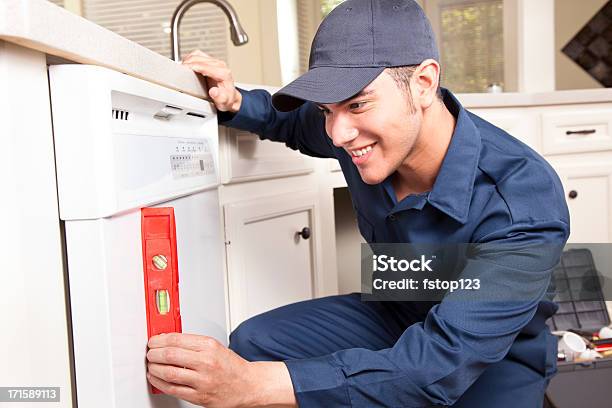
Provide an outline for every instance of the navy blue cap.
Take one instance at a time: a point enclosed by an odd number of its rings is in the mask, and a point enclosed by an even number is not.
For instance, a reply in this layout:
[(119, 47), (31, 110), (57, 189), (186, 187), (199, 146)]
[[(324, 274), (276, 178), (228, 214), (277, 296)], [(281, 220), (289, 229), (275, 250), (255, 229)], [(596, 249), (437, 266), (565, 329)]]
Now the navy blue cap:
[(330, 104), (346, 100), (357, 94), (389, 67), (417, 65), (428, 59), (439, 61), (439, 54), (431, 25), (420, 6), (413, 0), (348, 0), (336, 7), (322, 22), (314, 38), (311, 50), (308, 72), (298, 78), (274, 94), (272, 99), (273, 105), (278, 111), (289, 111), (297, 108), (307, 101)]

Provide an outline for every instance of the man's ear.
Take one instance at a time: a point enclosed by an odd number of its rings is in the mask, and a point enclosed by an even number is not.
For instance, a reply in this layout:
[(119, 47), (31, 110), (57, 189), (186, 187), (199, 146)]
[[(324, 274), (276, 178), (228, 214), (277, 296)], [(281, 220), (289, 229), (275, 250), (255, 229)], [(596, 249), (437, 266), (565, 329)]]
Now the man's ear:
[(432, 59), (427, 59), (418, 66), (413, 75), (413, 80), (414, 88), (412, 94), (416, 104), (420, 104), (422, 109), (426, 109), (433, 104), (437, 97), (437, 91), (439, 83), (440, 67), (439, 63)]

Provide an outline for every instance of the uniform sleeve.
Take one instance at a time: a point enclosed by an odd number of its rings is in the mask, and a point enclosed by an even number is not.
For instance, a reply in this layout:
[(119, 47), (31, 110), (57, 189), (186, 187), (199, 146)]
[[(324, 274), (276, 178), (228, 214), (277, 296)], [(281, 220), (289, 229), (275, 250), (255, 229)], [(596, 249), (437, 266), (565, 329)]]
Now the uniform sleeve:
[(301, 152), (309, 156), (325, 158), (335, 158), (333, 146), (330, 138), (326, 135), (324, 119), (314, 104), (307, 102), (298, 109), (290, 112), (279, 112), (273, 108), (270, 94), (264, 90), (258, 90), (246, 91), (238, 88), (243, 98), (240, 111), (234, 114), (219, 111), (219, 120), (221, 125), (251, 132), (256, 134), (262, 139), (285, 143), (290, 148)]
[(534, 317), (540, 301), (546, 293), (554, 268), (558, 262), (569, 232), (568, 224), (559, 220), (516, 223), (491, 231), (472, 247), (459, 278), (481, 278), (481, 289), (478, 294), (468, 296), (460, 292), (445, 296), (441, 303), (430, 309), (426, 319), (407, 328), (393, 347), (384, 350), (348, 349), (318, 358), (286, 361), (300, 407), (367, 406), (424, 407), (438, 404), (451, 405), (470, 387), (489, 365), (503, 359), (519, 333)]

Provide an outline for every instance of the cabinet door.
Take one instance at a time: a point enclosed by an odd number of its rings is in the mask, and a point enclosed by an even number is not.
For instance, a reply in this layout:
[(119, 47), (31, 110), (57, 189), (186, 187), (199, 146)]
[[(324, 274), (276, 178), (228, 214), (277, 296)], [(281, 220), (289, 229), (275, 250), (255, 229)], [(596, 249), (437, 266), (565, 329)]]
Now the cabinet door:
[(232, 331), (243, 321), (253, 316), (286, 304), (313, 298), (315, 294), (316, 261), (315, 256), (316, 231), (313, 230), (315, 213), (316, 192), (302, 192), (239, 203), (229, 204), (224, 207), (230, 312)]
[(556, 169), (563, 182), (571, 219), (571, 233), (569, 242), (576, 243), (612, 242), (612, 166), (609, 159), (607, 163), (603, 162), (599, 163), (595, 162), (590, 164), (580, 163), (570, 166), (557, 166)]

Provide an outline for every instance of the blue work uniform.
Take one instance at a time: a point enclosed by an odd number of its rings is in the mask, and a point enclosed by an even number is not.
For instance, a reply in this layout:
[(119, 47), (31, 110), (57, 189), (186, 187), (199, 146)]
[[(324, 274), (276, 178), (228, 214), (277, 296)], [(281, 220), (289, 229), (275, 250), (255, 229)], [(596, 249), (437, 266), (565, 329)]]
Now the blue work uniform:
[(338, 160), (350, 191), (361, 234), (368, 243), (455, 243), (549, 245), (547, 253), (518, 259), (502, 252), (476, 255), (466, 263), (464, 273), (484, 275), (502, 291), (516, 296), (513, 301), (452, 301), (445, 298), (440, 302), (362, 302), (358, 294), (326, 297), (285, 306), (252, 318), (240, 325), (230, 336), (230, 347), (248, 360), (286, 361), (298, 403), (302, 407), (426, 407), (438, 405), (460, 407), (541, 407), (546, 386), (556, 370), (556, 342), (544, 322), (556, 311), (549, 289), (551, 275), (569, 235), (569, 216), (560, 179), (547, 162), (525, 144), (465, 109), (449, 91), (442, 89), (443, 102), (457, 120), (451, 142), (431, 191), (407, 196), (398, 202), (390, 177), (378, 185), (369, 185), (363, 182), (350, 156), (344, 149), (335, 147), (325, 130), (325, 119), (314, 104), (306, 103), (293, 112), (281, 113), (272, 108), (270, 94), (262, 90), (244, 91), (241, 109), (237, 114), (219, 113), (221, 124), (257, 133), (261, 138), (280, 142), (307, 155)]

